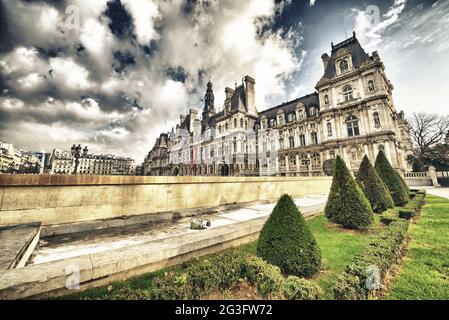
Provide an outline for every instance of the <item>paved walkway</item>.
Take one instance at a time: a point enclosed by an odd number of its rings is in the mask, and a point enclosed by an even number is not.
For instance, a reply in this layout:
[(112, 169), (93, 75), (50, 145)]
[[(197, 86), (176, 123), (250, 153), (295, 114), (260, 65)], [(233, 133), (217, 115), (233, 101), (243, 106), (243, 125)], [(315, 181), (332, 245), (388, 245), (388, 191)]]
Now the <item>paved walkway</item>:
[[(37, 264), (106, 251), (126, 247), (132, 245), (137, 245), (152, 241), (170, 238), (202, 231), (190, 229), (190, 221), (202, 217), (199, 216), (195, 217), (184, 218), (176, 222), (170, 222), (148, 225), (138, 225), (74, 234), (50, 237), (41, 239), (30, 260), (29, 264)], [(203, 216), (211, 221), (211, 229), (226, 225), (230, 225), (241, 222), (268, 217), (276, 203), (270, 204), (254, 205), (234, 210), (225, 211), (213, 214)], [(319, 213), (323, 211), (327, 198), (327, 194), (310, 195), (303, 198), (295, 199), (296, 204), (305, 217)]]
[(427, 193), (437, 196), (449, 199), (449, 188), (427, 188)]

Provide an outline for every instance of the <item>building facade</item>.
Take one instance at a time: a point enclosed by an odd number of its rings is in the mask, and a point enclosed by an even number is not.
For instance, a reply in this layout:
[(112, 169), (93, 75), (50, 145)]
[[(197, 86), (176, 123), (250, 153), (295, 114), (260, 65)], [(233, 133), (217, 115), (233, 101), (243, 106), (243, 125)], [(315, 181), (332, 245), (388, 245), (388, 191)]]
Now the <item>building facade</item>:
[[(135, 167), (134, 160), (130, 158), (114, 156), (115, 155), (106, 155), (84, 154), (79, 158), (79, 162), (77, 170), (77, 174), (82, 175), (135, 175)], [(69, 151), (54, 149), (50, 159), (50, 174), (59, 174), (64, 175), (73, 174), (75, 169), (75, 159)]]
[(377, 52), (368, 55), (361, 46), (354, 33), (352, 37), (336, 45), (331, 44), (331, 54), (324, 53), (321, 58), (323, 62), (323, 75), (316, 85), (315, 92), (258, 113), (255, 103), (255, 79), (245, 75), (241, 85), (225, 89), (225, 99), (222, 110), (217, 112), (214, 105), (213, 84), (208, 81), (201, 118), (196, 110), (190, 109), (187, 115), (182, 114), (178, 125), (169, 133), (162, 133), (144, 161), (144, 175), (255, 175), (318, 176), (326, 174), (326, 169), (337, 155), (341, 156), (353, 172), (357, 170), (365, 153), (373, 163), (379, 150), (383, 150), (394, 168), (404, 171), (410, 170), (406, 158), (411, 151), (411, 142), (408, 125), (403, 113), (396, 110), (392, 95), (393, 86), (386, 76), (385, 67)]
[(41, 152), (31, 151), (20, 148), (18, 148), (12, 144), (3, 142), (0, 141), (0, 173), (13, 173), (32, 174), (36, 174), (43, 173), (45, 169), (45, 164), (47, 160), (47, 155), (45, 152)]

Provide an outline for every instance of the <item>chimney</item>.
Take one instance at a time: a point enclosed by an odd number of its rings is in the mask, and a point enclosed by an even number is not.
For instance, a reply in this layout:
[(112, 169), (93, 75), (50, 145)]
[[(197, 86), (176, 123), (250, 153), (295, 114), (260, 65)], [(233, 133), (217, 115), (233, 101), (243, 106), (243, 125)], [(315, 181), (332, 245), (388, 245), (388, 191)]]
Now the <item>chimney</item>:
[(327, 53), (323, 53), (321, 57), (323, 62), (324, 70), (326, 70), (328, 64), (330, 59), (329, 55)]
[(244, 78), (245, 87), (245, 91), (247, 108), (247, 112), (253, 115), (257, 116), (257, 110), (255, 104), (255, 80), (251, 77), (247, 75)]
[(228, 87), (226, 87), (225, 90), (226, 100), (230, 100), (234, 92), (234, 89), (232, 89)]
[(189, 110), (190, 114), (190, 123), (189, 128), (191, 133), (193, 132), (194, 124), (195, 121), (197, 117), (198, 111), (195, 109), (191, 109)]

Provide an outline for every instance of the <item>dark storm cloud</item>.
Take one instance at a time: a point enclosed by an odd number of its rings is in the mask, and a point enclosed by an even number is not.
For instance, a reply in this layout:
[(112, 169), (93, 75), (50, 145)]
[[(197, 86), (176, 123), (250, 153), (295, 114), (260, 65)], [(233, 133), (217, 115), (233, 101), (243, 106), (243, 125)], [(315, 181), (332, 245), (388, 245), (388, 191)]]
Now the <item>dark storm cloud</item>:
[(166, 73), (169, 78), (175, 81), (178, 81), (184, 83), (186, 80), (188, 76), (188, 75), (184, 69), (184, 68), (181, 67), (180, 66), (176, 67), (171, 67), (167, 68)]
[(132, 23), (132, 18), (121, 2), (120, 0), (112, 0), (107, 2), (107, 8), (104, 14), (111, 20), (108, 25), (112, 33), (119, 38), (122, 39), (134, 38), (134, 29)]

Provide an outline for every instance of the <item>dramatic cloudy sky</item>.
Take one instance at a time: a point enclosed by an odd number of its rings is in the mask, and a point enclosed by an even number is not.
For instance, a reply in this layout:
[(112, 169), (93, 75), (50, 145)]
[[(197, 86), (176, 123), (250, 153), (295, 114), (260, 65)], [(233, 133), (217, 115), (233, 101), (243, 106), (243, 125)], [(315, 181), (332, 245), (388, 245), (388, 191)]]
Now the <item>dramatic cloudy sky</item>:
[(191, 107), (201, 108), (206, 83), (210, 77), (214, 85), (217, 110), (222, 106), (225, 86), (232, 86), (247, 73), (256, 79), (257, 108), (261, 110), (311, 92), (322, 74), (321, 54), (330, 51), (330, 42), (340, 42), (355, 29), (362, 44), (368, 51), (378, 50), (395, 87), (394, 96), (397, 108), (409, 112), (424, 110), (444, 113), (449, 109), (449, 1), (401, 0), (368, 1), (222, 0), (201, 1), (175, 0), (61, 0), (0, 0), (0, 139), (29, 149), (50, 151), (54, 148), (68, 148), (74, 143), (87, 144), (93, 152), (129, 155), (141, 162), (161, 131), (167, 131), (179, 121), (179, 113)]

